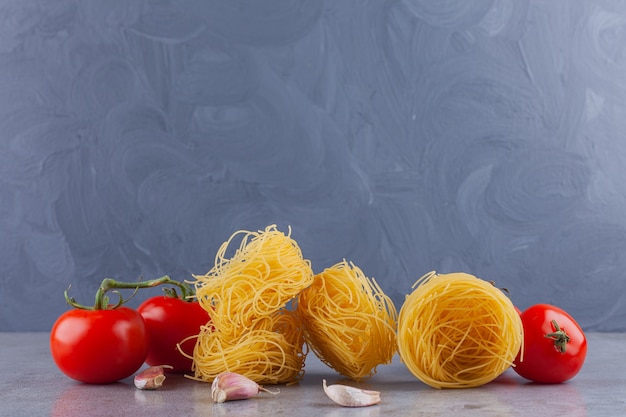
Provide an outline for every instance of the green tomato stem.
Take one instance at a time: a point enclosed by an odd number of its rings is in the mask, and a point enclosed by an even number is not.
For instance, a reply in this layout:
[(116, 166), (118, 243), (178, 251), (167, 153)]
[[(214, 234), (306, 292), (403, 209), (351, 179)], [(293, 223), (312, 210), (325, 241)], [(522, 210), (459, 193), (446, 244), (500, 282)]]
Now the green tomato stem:
[[(150, 288), (166, 284), (175, 286), (179, 288), (181, 293), (181, 299), (187, 300), (193, 296), (193, 292), (187, 284), (172, 279), (167, 275), (160, 278), (150, 280), (134, 282), (128, 282), (118, 281), (111, 278), (105, 278), (101, 283), (95, 295), (95, 301), (93, 306), (87, 306), (77, 303), (74, 298), (69, 297), (68, 292), (69, 288), (64, 292), (66, 302), (74, 308), (89, 310), (95, 310), (114, 309), (119, 307), (128, 301), (142, 288)], [(110, 302), (107, 292), (111, 292), (117, 295), (118, 299), (116, 305), (110, 306)], [(120, 289), (134, 289), (133, 293), (127, 298), (123, 298)], [(166, 291), (167, 295), (178, 297), (175, 289), (170, 289), (170, 292)]]
[(545, 335), (545, 337), (553, 340), (555, 348), (562, 354), (566, 352), (567, 344), (571, 340), (564, 329), (561, 329), (556, 320), (552, 320), (551, 322), (554, 328), (554, 331)]

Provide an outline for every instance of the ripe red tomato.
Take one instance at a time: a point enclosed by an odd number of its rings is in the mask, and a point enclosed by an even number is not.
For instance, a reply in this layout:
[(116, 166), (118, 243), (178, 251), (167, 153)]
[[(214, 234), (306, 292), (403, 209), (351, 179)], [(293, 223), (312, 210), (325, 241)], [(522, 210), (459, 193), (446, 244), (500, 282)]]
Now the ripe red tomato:
[(586, 338), (580, 326), (567, 312), (555, 306), (547, 304), (538, 304), (530, 307), (521, 314), (524, 332), (524, 341), (522, 349), (515, 360), (513, 369), (522, 377), (540, 383), (561, 383), (574, 377), (581, 369), (585, 360), (587, 351), (587, 343)]
[[(206, 325), (210, 320), (210, 316), (200, 305), (197, 301), (188, 301), (170, 296), (165, 295), (149, 298), (139, 306), (138, 311), (143, 317), (150, 336), (150, 349), (146, 361), (150, 366), (167, 365), (174, 367), (169, 372), (190, 372), (192, 368), (192, 360), (184, 355), (178, 350), (177, 345), (187, 338), (198, 334), (201, 326)], [(181, 344), (181, 349), (191, 356), (196, 341), (191, 339)]]
[(61, 371), (69, 377), (81, 382), (93, 384), (108, 384), (129, 377), (141, 367), (148, 353), (149, 339), (143, 319), (137, 311), (124, 307), (95, 310), (73, 309), (61, 315), (54, 324), (50, 336), (50, 347), (53, 359)]

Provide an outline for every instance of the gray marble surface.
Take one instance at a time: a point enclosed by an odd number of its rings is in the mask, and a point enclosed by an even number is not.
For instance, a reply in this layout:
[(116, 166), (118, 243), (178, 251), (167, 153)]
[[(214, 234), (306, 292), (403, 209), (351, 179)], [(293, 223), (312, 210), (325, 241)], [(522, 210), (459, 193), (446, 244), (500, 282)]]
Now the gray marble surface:
[(626, 333), (588, 333), (589, 351), (585, 366), (575, 378), (567, 383), (556, 385), (540, 385), (529, 383), (510, 370), (491, 383), (478, 388), (459, 390), (435, 390), (415, 379), (396, 356), (392, 364), (379, 367), (378, 373), (368, 381), (357, 386), (381, 391), (382, 401), (380, 405), (356, 409), (343, 408), (330, 402), (322, 391), (322, 378), (331, 383), (341, 382), (341, 377), (310, 354), (307, 359), (305, 376), (301, 383), (291, 386), (279, 386), (280, 394), (276, 396), (262, 395), (248, 400), (217, 404), (212, 403), (209, 385), (187, 379), (181, 376), (170, 376), (159, 391), (141, 391), (136, 389), (130, 379), (106, 386), (93, 386), (74, 382), (58, 371), (49, 353), (47, 333), (0, 333), (0, 416), (122, 416), (126, 415), (177, 416), (323, 416), (446, 416), (450, 415), (467, 416), (626, 416), (626, 377), (623, 357), (626, 353)]

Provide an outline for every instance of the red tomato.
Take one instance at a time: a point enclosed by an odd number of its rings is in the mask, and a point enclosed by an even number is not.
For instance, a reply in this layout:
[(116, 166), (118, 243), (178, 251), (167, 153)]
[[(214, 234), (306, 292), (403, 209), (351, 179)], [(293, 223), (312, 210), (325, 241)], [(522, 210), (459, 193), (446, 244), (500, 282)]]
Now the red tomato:
[[(146, 361), (150, 366), (167, 365), (174, 367), (170, 372), (190, 372), (192, 367), (192, 360), (184, 355), (178, 350), (177, 345), (185, 339), (198, 334), (201, 326), (206, 325), (210, 320), (209, 314), (195, 301), (191, 302), (165, 295), (149, 298), (139, 306), (138, 311), (143, 317), (150, 336), (150, 349)], [(181, 349), (191, 356), (196, 340), (191, 339), (181, 344)]]
[(530, 307), (521, 314), (524, 332), (524, 339), (523, 348), (515, 361), (514, 369), (520, 376), (533, 381), (543, 383), (561, 383), (574, 377), (582, 367), (586, 357), (587, 349), (586, 337), (577, 322), (564, 310), (549, 304), (538, 304)]
[(129, 377), (141, 367), (148, 353), (149, 338), (144, 322), (140, 314), (134, 310), (124, 307), (111, 309), (93, 310), (75, 309), (67, 311), (58, 318), (51, 331), (50, 346), (53, 359), (61, 371), (71, 378), (85, 383), (98, 384), (108, 384)]

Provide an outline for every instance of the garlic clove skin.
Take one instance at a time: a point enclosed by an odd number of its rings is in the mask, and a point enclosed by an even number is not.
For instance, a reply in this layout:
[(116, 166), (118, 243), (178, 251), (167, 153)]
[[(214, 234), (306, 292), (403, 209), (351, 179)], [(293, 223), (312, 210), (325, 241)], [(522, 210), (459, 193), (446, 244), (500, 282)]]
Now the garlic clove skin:
[(135, 375), (134, 380), (134, 384), (138, 389), (145, 390), (154, 390), (160, 388), (163, 384), (166, 378), (164, 374), (165, 368), (172, 369), (172, 367), (167, 365), (163, 365), (159, 366), (152, 366)]
[(339, 384), (335, 384), (327, 386), (325, 378), (323, 384), (324, 391), (329, 398), (339, 405), (346, 407), (365, 407), (381, 403), (380, 391), (365, 390)]
[(273, 392), (262, 387), (250, 379), (242, 375), (232, 372), (223, 372), (215, 377), (211, 386), (211, 393), (213, 401), (219, 403), (227, 401), (247, 399), (257, 395), (261, 391), (273, 394), (278, 394), (279, 391)]

